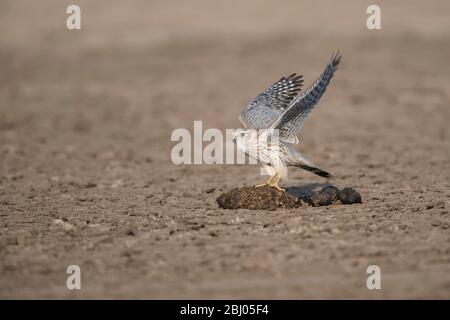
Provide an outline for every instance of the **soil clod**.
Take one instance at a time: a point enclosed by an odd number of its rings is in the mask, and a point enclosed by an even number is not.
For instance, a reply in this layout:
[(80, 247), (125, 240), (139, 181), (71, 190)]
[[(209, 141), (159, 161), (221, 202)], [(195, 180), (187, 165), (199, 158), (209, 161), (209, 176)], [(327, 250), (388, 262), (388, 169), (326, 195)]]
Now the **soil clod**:
[(344, 188), (344, 189), (338, 192), (338, 196), (340, 200), (341, 200), (343, 204), (351, 204), (362, 203), (362, 199), (360, 193), (351, 188)]
[(326, 206), (334, 204), (339, 204), (339, 199), (338, 197), (339, 189), (333, 186), (327, 186), (323, 188), (318, 192), (313, 194), (310, 198), (310, 199), (309, 203), (313, 206)]

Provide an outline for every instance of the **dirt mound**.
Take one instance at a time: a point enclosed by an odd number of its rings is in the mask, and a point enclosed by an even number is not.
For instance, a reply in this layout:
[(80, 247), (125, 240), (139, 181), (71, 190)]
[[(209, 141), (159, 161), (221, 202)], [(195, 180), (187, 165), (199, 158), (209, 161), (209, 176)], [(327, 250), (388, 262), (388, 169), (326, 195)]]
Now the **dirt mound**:
[(268, 186), (256, 188), (252, 186), (253, 187), (245, 187), (233, 189), (229, 192), (223, 193), (216, 199), (220, 207), (226, 209), (237, 209), (241, 208), (257, 210), (275, 210), (279, 208), (284, 208), (288, 209), (292, 208), (296, 208), (304, 204), (303, 200), (291, 194)]
[(341, 190), (334, 186), (327, 186), (309, 196), (303, 196), (284, 191), (281, 191), (271, 187), (266, 186), (261, 188), (247, 187), (237, 188), (222, 194), (216, 199), (220, 207), (226, 209), (237, 209), (242, 208), (256, 210), (275, 210), (279, 208), (290, 209), (309, 204), (313, 206), (322, 206), (344, 204), (349, 204), (362, 203), (361, 195), (356, 191), (351, 188), (345, 188)]

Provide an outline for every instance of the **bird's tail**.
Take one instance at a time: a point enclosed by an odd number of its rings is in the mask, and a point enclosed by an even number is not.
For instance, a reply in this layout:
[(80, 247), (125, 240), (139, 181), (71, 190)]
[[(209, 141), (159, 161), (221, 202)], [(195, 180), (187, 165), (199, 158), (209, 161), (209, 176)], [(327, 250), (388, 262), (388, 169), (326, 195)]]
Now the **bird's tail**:
[(287, 144), (288, 152), (287, 163), (289, 166), (293, 166), (298, 167), (316, 174), (322, 177), (328, 178), (332, 178), (334, 176), (333, 175), (321, 169), (313, 163), (310, 161), (304, 158), (300, 152), (299, 152), (291, 146)]
[(331, 178), (334, 176), (329, 173), (317, 167), (303, 164), (298, 164), (300, 165), (296, 165), (296, 166), (320, 176), (326, 178)]
[(293, 165), (316, 174), (322, 177), (328, 178), (332, 178), (334, 176), (333, 175), (321, 169), (311, 162), (304, 158), (303, 157), (299, 152), (293, 152), (295, 159)]

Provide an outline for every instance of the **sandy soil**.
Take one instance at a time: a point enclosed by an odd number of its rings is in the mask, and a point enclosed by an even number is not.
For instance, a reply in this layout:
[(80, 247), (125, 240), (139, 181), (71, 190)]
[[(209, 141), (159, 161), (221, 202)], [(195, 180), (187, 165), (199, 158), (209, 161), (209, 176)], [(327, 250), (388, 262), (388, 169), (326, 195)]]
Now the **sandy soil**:
[[(382, 30), (370, 31), (365, 27), (367, 1), (276, 2), (204, 1), (169, 3), (161, 1), (77, 1), (82, 10), (82, 31), (69, 31), (65, 27), (67, 1), (1, 1), (0, 6), (0, 279), (0, 298), (450, 298), (450, 86), (450, 41), (449, 3), (445, 1), (396, 1), (382, 4)], [(176, 128), (192, 129), (194, 120), (203, 120), (204, 128), (239, 128), (238, 114), (241, 108), (266, 85), (291, 72), (304, 73), (306, 86), (320, 74), (332, 51), (339, 48), (343, 55), (342, 65), (324, 97), (303, 128), (299, 149), (310, 159), (335, 175), (337, 187), (353, 187), (362, 194), (363, 204), (348, 206), (306, 207), (290, 210), (264, 211), (218, 209), (216, 196), (233, 188), (262, 182), (258, 167), (239, 165), (172, 165), (170, 133)], [(289, 185), (309, 190), (322, 187), (326, 181), (302, 170), (291, 170)], [(73, 264), (81, 266), (82, 290), (66, 290), (66, 266)], [(372, 264), (381, 266), (382, 290), (366, 289), (366, 267)]]

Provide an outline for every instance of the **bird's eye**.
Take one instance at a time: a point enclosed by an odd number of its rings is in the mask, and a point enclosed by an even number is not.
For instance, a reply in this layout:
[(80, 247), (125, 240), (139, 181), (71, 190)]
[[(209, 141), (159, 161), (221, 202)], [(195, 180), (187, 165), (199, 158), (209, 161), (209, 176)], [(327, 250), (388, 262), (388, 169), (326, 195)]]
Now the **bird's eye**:
[(244, 134), (246, 133), (242, 132), (240, 133), (241, 137), (244, 137), (246, 135)]

